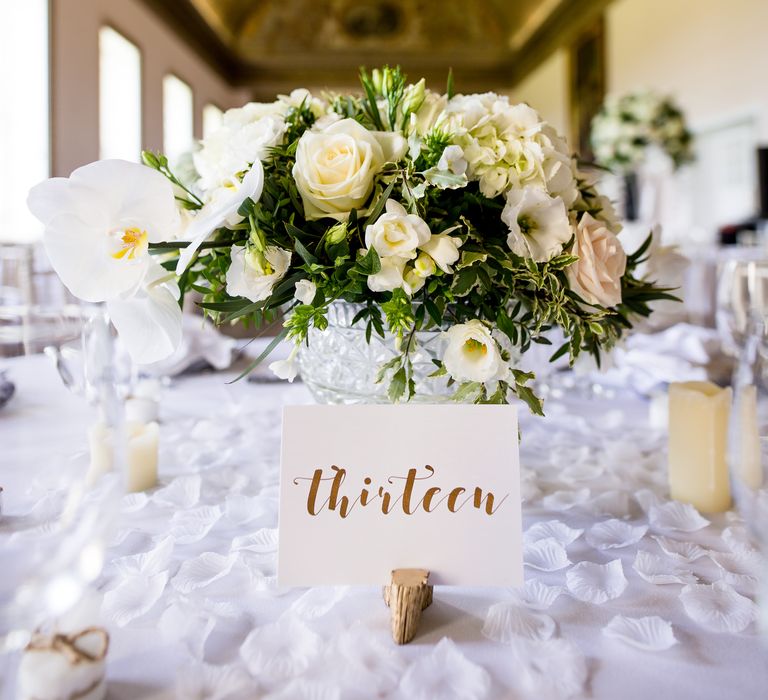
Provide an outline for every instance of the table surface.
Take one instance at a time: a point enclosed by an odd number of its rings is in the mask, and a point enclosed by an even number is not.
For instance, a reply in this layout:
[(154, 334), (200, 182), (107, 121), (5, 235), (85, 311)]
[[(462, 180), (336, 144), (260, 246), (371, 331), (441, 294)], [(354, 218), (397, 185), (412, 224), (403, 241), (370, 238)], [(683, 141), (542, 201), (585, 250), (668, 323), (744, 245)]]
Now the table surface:
[[(692, 514), (666, 511), (665, 436), (648, 426), (648, 404), (637, 398), (549, 403), (545, 420), (523, 415), (521, 453), (524, 526), (530, 543), (543, 533), (534, 523), (555, 521), (585, 532), (561, 547), (574, 534), (557, 525), (543, 532), (556, 537), (526, 548), (526, 580), (555, 588), (528, 588), (527, 597), (510, 589), (436, 587), (434, 604), (424, 613), (419, 634), (412, 644), (397, 648), (390, 639), (388, 611), (378, 589), (346, 587), (278, 590), (275, 581), (278, 473), (281, 407), (312, 401), (302, 384), (228, 382), (234, 374), (223, 372), (177, 378), (164, 392), (161, 409), (160, 487), (144, 495), (124, 498), (119, 532), (109, 550), (99, 588), (104, 595), (101, 613), (112, 638), (107, 668), (110, 698), (230, 697), (329, 698), (516, 698), (520, 697), (663, 698), (764, 698), (768, 682), (765, 652), (753, 622), (738, 634), (710, 630), (734, 598), (687, 599), (683, 583), (656, 584), (643, 579), (634, 568), (638, 550), (655, 555), (660, 573), (706, 584), (723, 580), (719, 587), (752, 597), (754, 582), (741, 567), (745, 546), (738, 517), (733, 512), (709, 518), (710, 524), (689, 533), (674, 528), (693, 526)], [(85, 431), (94, 416), (82, 400), (64, 389), (45, 357), (11, 359), (4, 365), (18, 389), (14, 400), (0, 412), (0, 478), (5, 488), (4, 513), (23, 512), (37, 496), (28, 478), (35, 465), (53, 463), (86, 446)], [(656, 615), (671, 623), (677, 644), (664, 651), (644, 651), (604, 634), (605, 626), (617, 615), (633, 618)], [(578, 562), (608, 563), (619, 559), (627, 585), (621, 594), (600, 604), (577, 599), (585, 582)], [(688, 563), (667, 556), (654, 536), (702, 545), (706, 555)], [(637, 529), (614, 526), (618, 518)], [(128, 557), (152, 550), (152, 557)]]

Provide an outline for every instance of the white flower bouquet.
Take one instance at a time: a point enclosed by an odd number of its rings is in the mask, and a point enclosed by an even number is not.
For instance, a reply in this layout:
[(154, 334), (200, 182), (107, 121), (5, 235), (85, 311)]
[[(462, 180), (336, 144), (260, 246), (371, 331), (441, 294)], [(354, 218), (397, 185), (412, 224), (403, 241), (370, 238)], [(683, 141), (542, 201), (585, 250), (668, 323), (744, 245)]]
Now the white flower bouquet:
[(596, 160), (600, 165), (617, 172), (633, 171), (644, 159), (648, 148), (655, 145), (667, 154), (676, 168), (693, 161), (692, 136), (686, 125), (683, 113), (671, 99), (649, 91), (640, 91), (619, 96), (609, 96), (598, 113), (593, 119), (591, 127), (591, 141)]
[[(300, 89), (269, 104), (251, 104), (225, 113), (221, 129), (203, 140), (192, 156), (196, 172), (182, 181), (161, 154), (144, 152), (144, 165), (102, 160), (36, 186), (29, 195), (29, 207), (44, 224), (49, 259), (68, 288), (82, 300), (105, 302), (115, 326), (138, 363), (157, 361), (174, 350), (181, 333), (180, 300), (191, 291), (200, 296), (199, 305), (218, 323), (242, 322), (258, 326), (284, 312), (283, 337), (301, 345), (312, 329), (325, 330), (329, 305), (342, 300), (362, 307), (355, 321), (365, 327), (366, 336), (394, 334), (399, 354), (380, 370), (392, 402), (414, 396), (412, 357), (420, 330), (443, 329), (445, 341), (444, 357), (435, 359), (434, 375), (454, 389), (457, 400), (503, 403), (516, 394), (540, 412), (540, 404), (526, 383), (533, 377), (515, 368), (514, 358), (535, 343), (547, 343), (546, 330), (558, 325), (567, 339), (552, 358), (588, 352), (597, 357), (631, 327), (634, 318), (650, 314), (649, 301), (668, 296), (667, 291), (633, 275), (648, 246), (627, 257), (616, 235), (620, 228), (609, 203), (578, 168), (563, 139), (530, 107), (495, 94), (454, 95), (450, 78), (447, 95), (428, 91), (422, 81), (408, 85), (399, 68), (362, 73), (362, 94), (316, 97)], [(295, 377), (294, 356), (273, 366), (284, 378)]]

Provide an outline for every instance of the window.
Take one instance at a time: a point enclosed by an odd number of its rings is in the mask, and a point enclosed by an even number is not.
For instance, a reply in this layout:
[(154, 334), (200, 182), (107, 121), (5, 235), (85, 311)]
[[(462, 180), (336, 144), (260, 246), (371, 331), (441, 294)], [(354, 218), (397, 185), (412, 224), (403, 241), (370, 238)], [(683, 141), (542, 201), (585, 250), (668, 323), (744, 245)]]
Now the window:
[(211, 103), (209, 103), (204, 106), (202, 115), (203, 119), (203, 138), (205, 138), (218, 129), (221, 125), (223, 116), (223, 112), (219, 107)]
[(163, 130), (164, 152), (172, 165), (176, 164), (180, 156), (190, 150), (194, 142), (193, 122), (194, 112), (192, 89), (188, 84), (173, 75), (166, 75), (163, 80)]
[(40, 236), (42, 227), (27, 210), (26, 201), (28, 189), (50, 175), (48, 16), (48, 0), (27, 0), (2, 6), (3, 20), (0, 24), (0, 93), (3, 107), (0, 111), (0, 242), (28, 242)]
[(141, 126), (141, 54), (137, 47), (116, 31), (109, 27), (101, 27), (99, 34), (99, 118), (100, 158), (119, 158), (135, 161), (140, 159), (142, 141)]

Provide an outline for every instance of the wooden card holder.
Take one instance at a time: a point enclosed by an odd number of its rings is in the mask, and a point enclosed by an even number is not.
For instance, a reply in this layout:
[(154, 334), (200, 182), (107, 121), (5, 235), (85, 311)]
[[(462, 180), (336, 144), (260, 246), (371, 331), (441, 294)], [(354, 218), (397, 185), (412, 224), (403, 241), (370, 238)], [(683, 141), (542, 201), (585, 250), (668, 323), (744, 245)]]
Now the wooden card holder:
[(428, 584), (429, 571), (421, 569), (394, 569), (392, 573), (390, 584), (384, 587), (383, 592), (384, 601), (391, 608), (391, 628), (394, 641), (398, 644), (407, 644), (415, 637), (420, 620), (422, 610), (427, 608), (432, 602), (433, 596), (433, 586)]

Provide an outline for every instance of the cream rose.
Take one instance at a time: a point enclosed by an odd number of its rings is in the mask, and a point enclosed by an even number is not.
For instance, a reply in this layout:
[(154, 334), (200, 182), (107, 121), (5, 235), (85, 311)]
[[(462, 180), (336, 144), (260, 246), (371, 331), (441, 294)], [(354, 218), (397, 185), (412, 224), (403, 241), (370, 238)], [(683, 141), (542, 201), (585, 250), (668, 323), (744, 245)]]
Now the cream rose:
[(269, 297), (274, 287), (284, 276), (290, 264), (291, 252), (274, 246), (268, 246), (262, 255), (254, 249), (249, 249), (243, 246), (233, 246), (231, 250), (231, 263), (226, 275), (226, 290), (229, 295), (234, 297), (239, 296), (244, 297), (253, 302), (261, 301)]
[(504, 379), (510, 371), (503, 359), (488, 327), (479, 320), (475, 319), (452, 327), (445, 333), (448, 343), (443, 359), (444, 368), (453, 379), (460, 382), (464, 381), (487, 382)]
[(586, 212), (578, 224), (572, 251), (580, 259), (566, 268), (566, 273), (571, 289), (588, 303), (595, 304), (608, 308), (618, 305), (622, 301), (621, 286), (621, 279), (626, 269), (626, 254), (617, 236), (608, 229), (604, 223), (596, 220)]
[(387, 161), (400, 159), (408, 146), (399, 134), (379, 135), (366, 129), (353, 119), (343, 119), (332, 124), (321, 131), (306, 131), (301, 137), (297, 147), (296, 160), (292, 173), (304, 205), (306, 217), (311, 220), (327, 217), (346, 221), (351, 210), (363, 207), (371, 195), (374, 177)]
[(392, 199), (388, 199), (385, 205), (385, 213), (380, 216), (375, 223), (366, 227), (365, 241), (368, 248), (373, 247), (381, 258), (396, 256), (412, 260), (417, 254), (416, 249), (428, 242), (431, 237), (431, 232), (426, 222), (417, 215), (409, 214), (400, 203)]

